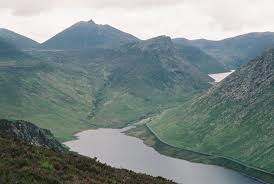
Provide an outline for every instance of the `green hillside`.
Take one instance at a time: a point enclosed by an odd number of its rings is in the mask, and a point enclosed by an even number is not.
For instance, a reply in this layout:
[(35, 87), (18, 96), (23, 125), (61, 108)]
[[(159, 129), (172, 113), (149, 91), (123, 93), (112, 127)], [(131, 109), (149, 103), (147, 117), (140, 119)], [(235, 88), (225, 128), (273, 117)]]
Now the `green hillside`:
[(197, 40), (188, 40), (188, 42), (194, 46), (198, 47), (205, 52), (211, 56), (215, 58), (220, 62), (222, 62), (226, 66), (232, 69), (239, 68), (242, 64), (246, 64), (250, 60), (262, 54), (265, 50), (270, 48), (274, 46), (274, 33), (270, 32), (264, 32), (260, 33), (250, 33), (222, 40), (216, 41), (207, 40), (203, 39)]
[(168, 37), (160, 37), (149, 40), (130, 44), (124, 46), (119, 50), (94, 49), (67, 51), (56, 51), (32, 50), (25, 54), (35, 58), (22, 63), (18, 62), (11, 65), (8, 61), (0, 68), (0, 85), (3, 86), (0, 90), (0, 118), (22, 119), (33, 122), (43, 128), (51, 129), (58, 138), (63, 140), (71, 137), (75, 132), (92, 127), (122, 127), (150, 115), (158, 113), (162, 110), (183, 102), (194, 94), (209, 87), (211, 79), (190, 64), (181, 56)]
[(207, 54), (198, 47), (196, 47), (191, 44), (185, 39), (174, 39), (173, 41), (174, 43), (179, 49), (184, 58), (190, 63), (196, 67), (201, 71), (207, 74), (219, 73), (226, 72), (228, 71), (224, 65), (224, 64), (219, 61), (213, 57)]
[(273, 173), (274, 163), (274, 143), (273, 139), (274, 125), (274, 66), (274, 49), (271, 49), (255, 60), (244, 66), (220, 83), (211, 88), (201, 96), (194, 98), (180, 107), (166, 111), (159, 116), (151, 120), (148, 126), (164, 141), (177, 147), (210, 154), (222, 156), (238, 160), (248, 165), (266, 170)]
[(11, 184), (19, 183), (22, 184), (61, 184), (65, 183), (70, 184), (85, 184), (90, 183), (99, 184), (103, 184), (107, 183), (112, 184), (155, 184), (171, 184), (172, 182), (160, 177), (154, 177), (143, 174), (138, 174), (125, 169), (116, 169), (101, 163), (94, 159), (88, 158), (66, 150), (62, 151), (65, 149), (52, 135), (50, 131), (39, 128), (28, 122), (20, 121), (16, 121), (12, 122), (7, 120), (0, 120), (0, 146), (0, 183)]
[(101, 25), (97, 24), (91, 20), (86, 22), (82, 21), (75, 24), (63, 31), (59, 33), (45, 42), (41, 46), (42, 48), (51, 49), (62, 49), (69, 50), (76, 49), (99, 48), (117, 48), (122, 45), (128, 43), (137, 41), (139, 39), (127, 33), (121, 31), (115, 28), (108, 25)]
[(28, 49), (37, 47), (39, 44), (39, 43), (31, 39), (19, 34), (9, 30), (8, 29), (0, 28), (0, 38), (5, 40), (7, 42), (15, 46), (16, 48), (21, 49)]

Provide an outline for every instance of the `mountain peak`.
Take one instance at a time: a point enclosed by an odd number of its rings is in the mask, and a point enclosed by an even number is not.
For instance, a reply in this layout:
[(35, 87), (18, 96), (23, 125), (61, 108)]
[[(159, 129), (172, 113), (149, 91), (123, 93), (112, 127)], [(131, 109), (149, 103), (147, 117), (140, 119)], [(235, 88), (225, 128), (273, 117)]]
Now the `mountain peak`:
[(91, 24), (96, 24), (94, 20), (92, 19), (91, 19), (87, 22)]
[(170, 37), (166, 36), (159, 36), (154, 38), (153, 38), (143, 41), (139, 42), (137, 45), (138, 48), (144, 51), (149, 50), (162, 51), (166, 51), (171, 50), (175, 47), (174, 46)]

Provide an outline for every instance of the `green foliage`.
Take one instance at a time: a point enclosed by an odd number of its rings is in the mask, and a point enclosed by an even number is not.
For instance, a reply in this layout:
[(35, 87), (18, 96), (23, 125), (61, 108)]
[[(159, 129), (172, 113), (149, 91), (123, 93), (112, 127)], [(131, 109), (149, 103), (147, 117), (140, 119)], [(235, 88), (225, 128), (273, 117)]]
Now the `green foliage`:
[(247, 166), (240, 162), (238, 162), (229, 158), (224, 158), (224, 157), (206, 154), (185, 149), (172, 146), (163, 142), (145, 125), (138, 125), (138, 126), (126, 132), (127, 135), (132, 136), (139, 138), (143, 140), (145, 144), (152, 147), (160, 153), (169, 156), (194, 162), (209, 164), (221, 166), (227, 168), (232, 169), (238, 172), (267, 183), (274, 183), (274, 174), (268, 173), (270, 172), (265, 172), (259, 169), (254, 168)]
[(215, 58), (220, 62), (231, 69), (239, 68), (242, 65), (262, 54), (266, 49), (273, 47), (274, 39), (274, 33), (270, 32), (264, 32), (262, 33), (250, 33), (218, 41), (204, 40), (205, 39), (195, 40), (187, 40), (187, 42), (199, 48), (211, 56)]
[(207, 74), (220, 73), (228, 71), (224, 65), (224, 64), (220, 62), (220, 61), (209, 55), (203, 51), (198, 47), (194, 46), (186, 40), (184, 39), (174, 39), (173, 41), (180, 51), (181, 53), (188, 62), (199, 69), (201, 71)]
[(11, 138), (0, 135), (0, 183), (11, 184), (17, 183), (24, 184), (32, 183), (33, 184), (59, 184), (63, 183), (74, 184), (81, 184), (92, 183), (101, 184), (105, 183), (114, 184), (122, 183), (127, 184), (171, 184), (172, 182), (159, 177), (152, 177), (147, 175), (134, 173), (134, 172), (123, 169), (116, 169), (100, 163), (94, 159), (90, 159), (86, 157), (80, 156), (74, 153), (62, 154), (56, 153), (54, 151), (20, 142)]
[(42, 168), (47, 170), (52, 171), (53, 169), (53, 165), (48, 162), (50, 161), (42, 161), (41, 166)]
[(181, 148), (212, 154), (235, 159), (240, 161), (247, 165), (263, 169), (270, 172), (274, 172), (274, 162), (272, 158), (274, 157), (273, 143), (273, 135), (274, 129), (273, 125), (274, 109), (273, 103), (274, 101), (273, 90), (274, 72), (273, 49), (272, 49), (256, 60), (243, 67), (202, 95), (192, 99), (188, 102), (183, 104), (179, 107), (170, 110), (162, 114), (157, 118), (152, 119), (148, 126), (153, 129), (160, 138), (171, 145)]
[[(6, 65), (0, 68), (0, 117), (7, 119), (21, 119), (32, 122), (43, 128), (50, 129), (59, 140), (67, 140), (76, 132), (84, 129), (98, 127), (109, 127), (118, 128), (123, 127), (142, 118), (159, 112), (164, 109), (180, 103), (184, 101), (195, 93), (207, 88), (211, 79), (206, 75), (201, 72), (185, 61), (175, 49), (170, 38), (161, 37), (134, 44), (130, 44), (118, 51), (100, 49), (96, 49), (77, 51), (55, 51), (33, 50), (28, 53), (34, 58), (40, 58), (20, 63), (14, 63), (12, 66)], [(144, 51), (142, 47), (146, 47)]]

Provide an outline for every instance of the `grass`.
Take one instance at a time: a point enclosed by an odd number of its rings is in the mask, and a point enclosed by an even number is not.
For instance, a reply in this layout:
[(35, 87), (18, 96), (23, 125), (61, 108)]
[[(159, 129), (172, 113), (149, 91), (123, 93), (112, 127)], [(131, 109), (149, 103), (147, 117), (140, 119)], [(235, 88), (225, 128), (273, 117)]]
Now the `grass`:
[(216, 165), (231, 169), (258, 180), (270, 184), (274, 183), (274, 174), (272, 174), (262, 170), (247, 166), (242, 163), (226, 158), (218, 156), (202, 153), (196, 152), (189, 150), (172, 146), (161, 141), (156, 137), (146, 125), (138, 125), (137, 127), (126, 132), (127, 135), (136, 137), (142, 139), (147, 146), (153, 147), (157, 151), (162, 154), (176, 158), (187, 160), (193, 162), (209, 164)]

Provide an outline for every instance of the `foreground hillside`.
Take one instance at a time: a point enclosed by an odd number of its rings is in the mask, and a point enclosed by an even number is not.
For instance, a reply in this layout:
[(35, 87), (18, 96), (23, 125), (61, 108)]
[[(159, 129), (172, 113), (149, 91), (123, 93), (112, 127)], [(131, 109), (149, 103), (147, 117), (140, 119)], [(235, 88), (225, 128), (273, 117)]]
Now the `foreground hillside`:
[(147, 125), (164, 141), (174, 146), (200, 152), (232, 158), (254, 167), (260, 168), (273, 173), (274, 171), (274, 151), (273, 147), (274, 143), (273, 139), (274, 131), (274, 62), (274, 48), (270, 50), (237, 71), (220, 83), (213, 87), (205, 94), (192, 100), (181, 107), (167, 111), (158, 117), (154, 119)]
[[(100, 184), (106, 183), (115, 184), (119, 183), (132, 184), (167, 184), (172, 182), (159, 177), (157, 178), (141, 174), (137, 174), (131, 171), (120, 169), (114, 169), (93, 159), (81, 156), (71, 152), (65, 153), (56, 152), (44, 147), (48, 145), (57, 140), (37, 135), (34, 132), (41, 132), (41, 135), (47, 135), (48, 133), (29, 123), (20, 121), (12, 122), (5, 120), (0, 120), (0, 122), (6, 125), (5, 128), (0, 126), (0, 183), (11, 184), (17, 183), (24, 184), (50, 184), (48, 183), (54, 184), (63, 183), (74, 184), (78, 183), (80, 184), (93, 183)], [(35, 144), (30, 140), (39, 140), (40, 146), (28, 144), (29, 143)], [(28, 137), (33, 134), (32, 139), (25, 139), (21, 136), (18, 137), (19, 134)], [(23, 129), (20, 125), (23, 125)]]

